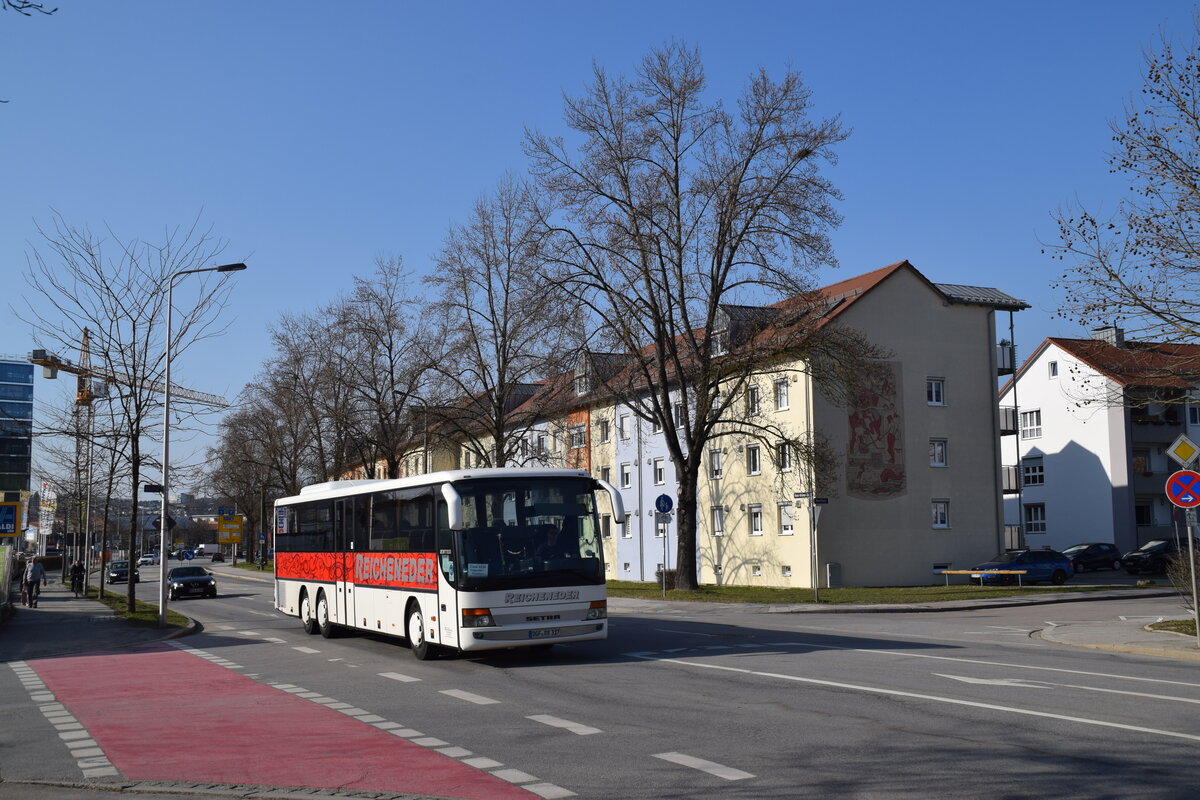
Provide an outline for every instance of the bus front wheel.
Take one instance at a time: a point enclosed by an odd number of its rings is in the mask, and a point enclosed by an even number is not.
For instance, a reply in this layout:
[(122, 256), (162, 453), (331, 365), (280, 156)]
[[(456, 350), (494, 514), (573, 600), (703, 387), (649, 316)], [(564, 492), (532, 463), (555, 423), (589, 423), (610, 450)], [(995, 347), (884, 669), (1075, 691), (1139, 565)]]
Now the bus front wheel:
[(406, 622), (406, 634), (413, 653), (418, 660), (430, 660), (436, 657), (436, 651), (430, 644), (425, 636), (424, 629), (423, 615), (418, 604), (414, 603), (409, 610)]
[(319, 629), (314, 615), (309, 596), (306, 592), (300, 599), (299, 616), (302, 622), (305, 632), (310, 635), (316, 634)]

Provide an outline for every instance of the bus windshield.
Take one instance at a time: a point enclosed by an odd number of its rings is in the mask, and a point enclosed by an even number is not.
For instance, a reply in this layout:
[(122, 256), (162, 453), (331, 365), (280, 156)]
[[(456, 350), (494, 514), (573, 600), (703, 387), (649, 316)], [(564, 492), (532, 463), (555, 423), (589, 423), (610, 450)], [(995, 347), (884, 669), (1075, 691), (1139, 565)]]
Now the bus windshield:
[(456, 568), (447, 572), (459, 589), (478, 591), (534, 586), (553, 586), (603, 583), (605, 574), (591, 480), (571, 477), (526, 480), (518, 486), (506, 481), (465, 481), (454, 484), (463, 501), (463, 529), (456, 534)]

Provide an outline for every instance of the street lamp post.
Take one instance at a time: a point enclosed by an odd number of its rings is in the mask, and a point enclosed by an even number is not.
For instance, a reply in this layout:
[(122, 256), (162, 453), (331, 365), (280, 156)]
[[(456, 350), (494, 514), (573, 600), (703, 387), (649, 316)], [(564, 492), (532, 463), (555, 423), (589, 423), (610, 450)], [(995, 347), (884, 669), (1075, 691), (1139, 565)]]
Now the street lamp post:
[(233, 272), (247, 269), (245, 263), (235, 263), (220, 266), (183, 270), (171, 274), (168, 279), (164, 381), (164, 394), (161, 501), (159, 557), (160, 572), (159, 603), (159, 627), (166, 627), (167, 599), (167, 571), (168, 564), (167, 549), (169, 494), (169, 420), (171, 393), (171, 377), (170, 373), (172, 352), (172, 294), (176, 279), (185, 275), (204, 272)]

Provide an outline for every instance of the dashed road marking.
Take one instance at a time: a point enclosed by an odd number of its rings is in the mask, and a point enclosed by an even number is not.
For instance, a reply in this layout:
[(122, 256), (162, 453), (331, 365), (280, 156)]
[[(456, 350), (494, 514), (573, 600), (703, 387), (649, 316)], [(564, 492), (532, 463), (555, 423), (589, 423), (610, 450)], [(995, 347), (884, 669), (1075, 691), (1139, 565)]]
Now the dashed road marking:
[(439, 693), (480, 705), (495, 704), (502, 702), (500, 701), (461, 690), (443, 690)]
[(309, 654), (316, 654), (321, 652), (316, 649), (304, 646), (297, 646), (292, 648), (293, 649), (299, 652)]
[(696, 769), (729, 781), (746, 779), (755, 777), (753, 774), (704, 759), (675, 752), (654, 754), (654, 757), (673, 763)]
[(589, 735), (603, 732), (600, 729), (562, 719), (548, 715), (533, 715), (526, 718), (550, 726), (565, 729), (578, 735)]
[(387, 672), (383, 673), (379, 673), (379, 676), (394, 680), (401, 682), (417, 682), (422, 680), (422, 679), (404, 674), (392, 672)]

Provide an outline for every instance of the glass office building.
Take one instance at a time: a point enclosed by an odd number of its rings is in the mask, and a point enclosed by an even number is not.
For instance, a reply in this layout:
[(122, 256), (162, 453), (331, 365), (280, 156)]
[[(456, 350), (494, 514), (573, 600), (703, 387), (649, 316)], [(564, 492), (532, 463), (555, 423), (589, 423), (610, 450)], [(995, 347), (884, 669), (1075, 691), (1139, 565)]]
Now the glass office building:
[(24, 360), (0, 356), (0, 494), (5, 502), (16, 502), (21, 500), (21, 493), (30, 491), (33, 418), (34, 365)]

